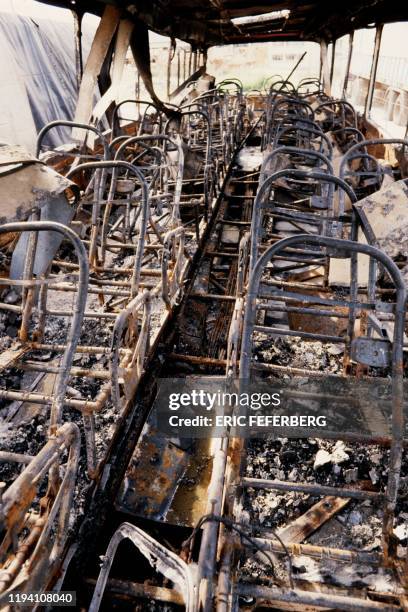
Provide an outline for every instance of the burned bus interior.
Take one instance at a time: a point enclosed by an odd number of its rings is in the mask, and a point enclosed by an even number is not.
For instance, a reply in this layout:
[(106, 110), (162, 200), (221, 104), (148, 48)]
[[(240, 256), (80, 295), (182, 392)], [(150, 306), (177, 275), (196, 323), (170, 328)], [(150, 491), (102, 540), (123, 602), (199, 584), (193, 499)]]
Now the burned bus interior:
[[(48, 114), (36, 113), (30, 143), (0, 140), (0, 610), (53, 610), (61, 600), (79, 610), (223, 612), (275, 610), (408, 611), (408, 476), (405, 383), (408, 373), (408, 329), (405, 317), (408, 277), (408, 9), (403, 3), (360, 0), (349, 1), (143, 0), (41, 0), (42, 9), (63, 9), (73, 22), (72, 59), (68, 64), (74, 93), (61, 86), (60, 100), (69, 95), (72, 112), (49, 105)], [(284, 387), (289, 411), (324, 402), (336, 425), (303, 435), (239, 436), (225, 424), (222, 435), (192, 436), (163, 435), (157, 421), (159, 381), (166, 379), (192, 385), (203, 378), (244, 386), (249, 381)], [(398, 28), (401, 54), (393, 58), (385, 50)], [(91, 36), (85, 30), (85, 15), (96, 20)], [(46, 84), (40, 88), (39, 105), (47, 105)], [(53, 63), (57, 82), (62, 69)], [(75, 592), (75, 601), (60, 598)]]

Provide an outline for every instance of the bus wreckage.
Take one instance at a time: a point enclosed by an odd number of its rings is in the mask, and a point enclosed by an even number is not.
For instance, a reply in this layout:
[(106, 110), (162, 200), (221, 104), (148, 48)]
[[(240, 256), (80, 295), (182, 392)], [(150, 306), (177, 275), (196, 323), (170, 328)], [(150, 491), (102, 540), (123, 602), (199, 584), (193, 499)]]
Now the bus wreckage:
[[(224, 612), (242, 610), (408, 610), (408, 468), (404, 414), (408, 340), (405, 314), (408, 277), (408, 94), (399, 70), (396, 82), (377, 80), (386, 28), (408, 21), (404, 4), (378, 2), (249, 2), (241, 0), (170, 0), (166, 2), (51, 0), (43, 3), (71, 10), (75, 19), (74, 62), (70, 67), (76, 88), (75, 113), (55, 115), (39, 128), (32, 150), (18, 142), (0, 143), (0, 610), (53, 609), (64, 593), (75, 592), (78, 610), (175, 610)], [(158, 379), (252, 380), (256, 376), (265, 384), (292, 382), (288, 392), (293, 402), (314, 402), (323, 394), (333, 410), (343, 396), (351, 407), (359, 384), (390, 386), (388, 419), (367, 407), (357, 433), (348, 432), (348, 423), (328, 432), (324, 414), (318, 418), (319, 431), (312, 435), (245, 438), (228, 430), (233, 421), (220, 421), (225, 435), (197, 439), (161, 435), (156, 420)], [(222, 78), (212, 69), (211, 54), (232, 51), (244, 61), (256, 46), (265, 59), (262, 84), (248, 86), (222, 63)], [(85, 12), (100, 17), (86, 60), (83, 52), (82, 23)], [(369, 74), (359, 71), (356, 51), (361, 30), (370, 37)], [(276, 45), (288, 52), (293, 41), (297, 51), (282, 75)], [(132, 96), (122, 97), (120, 82), (132, 62)], [(148, 32), (166, 36), (167, 53), (155, 52)], [(310, 45), (318, 50), (317, 70), (306, 75), (307, 55)], [(155, 86), (158, 68), (162, 73), (160, 92)], [(381, 110), (387, 118), (383, 127), (376, 120)]]

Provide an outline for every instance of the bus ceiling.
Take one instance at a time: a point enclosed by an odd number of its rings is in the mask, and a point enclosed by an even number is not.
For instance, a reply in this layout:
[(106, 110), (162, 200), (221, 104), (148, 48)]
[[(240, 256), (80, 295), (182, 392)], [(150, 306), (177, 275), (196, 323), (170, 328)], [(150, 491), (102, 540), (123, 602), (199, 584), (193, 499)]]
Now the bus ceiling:
[(194, 47), (205, 48), (215, 45), (269, 41), (302, 40), (330, 42), (357, 29), (379, 24), (408, 20), (407, 10), (403, 3), (389, 2), (382, 0), (367, 3), (366, 0), (334, 0), (334, 2), (305, 0), (296, 1), (286, 0), (273, 2), (265, 0), (250, 1), (246, 0), (173, 0), (153, 2), (149, 0), (57, 0), (40, 0), (41, 2), (66, 8), (74, 11), (80, 16), (88, 12), (101, 16), (107, 4), (120, 9), (122, 17), (144, 24), (147, 28), (165, 36), (182, 40), (189, 43)]

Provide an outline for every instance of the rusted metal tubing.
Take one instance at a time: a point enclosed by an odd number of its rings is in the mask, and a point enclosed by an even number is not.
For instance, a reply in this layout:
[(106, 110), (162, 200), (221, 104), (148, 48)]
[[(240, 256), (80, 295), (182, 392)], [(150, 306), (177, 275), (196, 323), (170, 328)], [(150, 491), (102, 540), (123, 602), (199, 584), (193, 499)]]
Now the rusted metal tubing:
[[(382, 555), (375, 552), (341, 549), (296, 543), (285, 543), (286, 547), (292, 555), (303, 555), (322, 560), (327, 559), (348, 563), (380, 565), (383, 560)], [(268, 550), (277, 554), (286, 554), (279, 542), (272, 539), (268, 539), (254, 536), (253, 541), (263, 549)]]
[[(117, 315), (114, 313), (107, 312), (89, 311), (84, 311), (83, 318), (100, 319), (115, 319)], [(70, 311), (66, 311), (53, 309), (46, 309), (43, 314), (59, 317), (71, 317), (72, 313)]]
[(34, 279), (36, 278), (28, 279), (20, 279), (0, 278), (0, 285), (11, 286), (16, 286), (23, 287), (27, 288), (40, 287), (44, 285), (50, 284), (50, 279)]
[[(180, 606), (184, 606), (184, 599), (178, 592), (173, 589), (151, 585), (144, 583), (143, 584), (110, 578), (107, 582), (105, 592), (116, 598), (122, 598), (127, 601), (134, 599), (144, 599), (158, 601), (173, 604)], [(85, 582), (94, 588), (97, 581), (88, 577)]]
[[(220, 525), (217, 521), (206, 521), (202, 527), (202, 537), (200, 545), (200, 550), (198, 562), (198, 573), (197, 582), (199, 586), (199, 592), (200, 606), (204, 610), (211, 610), (213, 606), (214, 586), (214, 577), (216, 570), (217, 539)], [(223, 491), (227, 458), (228, 442), (226, 438), (217, 438), (215, 441), (211, 479), (208, 489), (208, 498), (206, 508), (206, 513), (220, 515), (222, 508)]]
[(21, 313), (23, 309), (22, 306), (15, 305), (11, 304), (3, 303), (5, 302), (0, 302), (0, 310), (5, 311), (20, 313)]
[[(80, 432), (77, 426), (72, 423), (66, 423), (60, 427), (39, 452), (5, 491), (2, 498), (4, 521), (7, 531), (0, 548), (0, 554), (5, 555), (11, 543), (11, 533), (17, 534), (24, 528), (27, 511), (35, 497), (38, 488), (47, 471), (58, 468), (60, 454), (65, 449), (70, 449), (65, 473), (48, 513), (41, 517), (29, 536), (31, 543), (30, 547), (22, 543), (17, 554), (0, 581), (0, 603), (7, 601), (7, 588), (14, 580), (35, 544), (34, 550), (30, 556), (23, 582), (19, 583), (20, 589), (27, 580), (31, 579), (36, 570), (36, 566), (39, 559), (44, 553), (44, 545), (49, 551), (47, 571), (51, 571), (55, 564), (59, 562), (68, 533), (68, 522), (72, 504), (72, 499), (79, 457)], [(36, 578), (44, 582), (47, 572)], [(51, 538), (51, 532), (52, 528), (56, 530)], [(40, 572), (45, 570), (44, 565), (41, 565)]]
[(44, 221), (27, 222), (21, 223), (11, 223), (0, 226), (0, 234), (5, 233), (15, 233), (23, 231), (31, 231), (35, 232), (48, 230), (58, 232), (71, 241), (75, 249), (79, 264), (79, 274), (75, 304), (72, 313), (72, 321), (68, 333), (66, 345), (61, 363), (61, 370), (57, 377), (55, 388), (55, 393), (52, 399), (50, 422), (50, 430), (53, 434), (61, 421), (62, 411), (66, 387), (68, 382), (69, 372), (80, 335), (83, 316), (87, 298), (89, 271), (86, 251), (81, 241), (74, 231), (67, 227), (59, 223)]
[(236, 592), (241, 596), (254, 597), (262, 601), (273, 601), (282, 602), (327, 608), (331, 610), (337, 610), (355, 612), (361, 611), (374, 612), (378, 611), (387, 612), (400, 611), (401, 609), (399, 605), (386, 604), (385, 602), (376, 602), (372, 600), (353, 597), (354, 596), (344, 596), (303, 591), (296, 589), (284, 589), (277, 587), (267, 587), (238, 583), (235, 587)]
[(19, 545), (7, 568), (7, 572), (0, 572), (0, 605), (2, 601), (7, 602), (7, 593), (6, 589), (19, 573), (29, 554), (39, 537), (44, 526), (46, 518), (39, 518), (31, 528), (29, 533), (25, 541)]
[[(373, 159), (378, 163), (376, 159), (371, 156), (367, 156), (366, 151), (367, 147), (380, 144), (401, 145), (404, 147), (408, 147), (408, 139), (392, 138), (375, 138), (373, 139), (362, 140), (351, 146), (346, 152), (342, 158), (339, 170), (339, 176), (343, 179), (345, 179), (348, 173), (347, 171), (349, 162), (353, 159), (359, 157), (363, 157)], [(344, 193), (339, 192), (339, 214), (343, 213), (345, 208), (344, 197)], [(364, 169), (361, 173), (364, 174)], [(352, 175), (353, 171), (351, 171)]]
[(36, 157), (40, 157), (39, 156), (41, 149), (42, 142), (44, 138), (48, 131), (56, 127), (62, 126), (73, 127), (83, 129), (87, 131), (91, 131), (95, 133), (98, 137), (103, 147), (105, 160), (109, 160), (109, 147), (107, 142), (102, 132), (97, 128), (95, 126), (66, 120), (56, 120), (47, 124), (42, 128), (38, 134), (37, 138), (36, 147)]
[[(34, 298), (35, 294), (32, 288), (23, 288), (21, 295), (22, 314), (19, 332), (19, 337), (23, 342), (28, 339), (29, 323), (34, 303)], [(38, 241), (38, 232), (29, 232), (28, 237), (27, 246), (23, 269), (23, 276), (24, 280), (28, 280), (33, 274), (34, 264)], [(32, 216), (36, 222), (39, 218), (39, 211), (35, 210)]]
[[(144, 360), (149, 348), (151, 305), (151, 297), (149, 292), (145, 290), (130, 302), (124, 310), (118, 316), (113, 330), (110, 347), (109, 369), (111, 380), (111, 386), (110, 391), (113, 404), (119, 408), (123, 408), (123, 402), (130, 401), (144, 370)], [(121, 361), (120, 356), (120, 351), (126, 327), (131, 335), (132, 347)], [(120, 383), (123, 376), (124, 380), (124, 401), (121, 397)], [(139, 318), (141, 322), (140, 329), (137, 333)]]
[[(93, 354), (110, 354), (110, 349), (107, 347), (95, 346), (77, 345), (75, 350), (75, 354), (78, 353), (82, 354), (86, 353)], [(65, 350), (66, 346), (65, 344), (48, 344), (36, 342), (30, 342), (29, 344), (30, 348), (34, 350), (55, 351), (60, 351)], [(122, 353), (132, 354), (131, 349), (124, 348), (120, 348), (118, 352)]]
[[(276, 328), (267, 327), (259, 325), (255, 325), (252, 329), (257, 332), (268, 335), (279, 335), (292, 336), (332, 343), (344, 343), (344, 337), (338, 336), (333, 336), (321, 334), (305, 332), (296, 330), (292, 330)], [(313, 311), (310, 311), (310, 314), (313, 314)]]
[[(277, 364), (257, 362), (253, 362), (251, 366), (254, 370), (265, 371), (275, 371), (295, 375), (293, 376), (322, 377), (327, 377), (328, 376), (327, 372), (319, 370), (311, 370), (304, 368), (297, 368), (289, 366), (284, 366)], [(330, 373), (330, 378), (336, 378), (345, 379), (350, 377), (345, 373), (337, 374), (339, 373)], [(361, 380), (372, 380), (372, 378), (368, 376), (361, 376)]]
[(274, 271), (276, 274), (286, 272), (291, 269), (297, 269), (301, 266), (295, 264), (305, 264), (305, 266), (313, 266), (320, 267), (325, 265), (325, 259), (322, 254), (319, 259), (319, 254), (317, 253), (315, 258), (309, 257), (302, 257), (298, 255), (289, 253), (287, 255), (277, 256), (275, 257), (275, 261), (291, 262), (293, 266), (280, 266), (275, 268)]
[[(91, 278), (89, 282), (90, 286), (96, 285), (97, 286), (102, 286), (106, 285), (109, 286), (128, 287), (131, 285), (130, 281), (126, 281), (114, 280), (109, 278), (103, 279)], [(131, 268), (118, 268), (112, 267), (112, 268), (100, 266), (95, 266), (94, 269), (96, 272), (114, 274), (121, 274), (128, 275), (132, 273), (133, 269)], [(161, 276), (161, 271), (156, 268), (144, 268), (140, 271), (142, 276)], [(66, 268), (77, 270), (78, 267), (74, 264), (68, 264), (67, 262)], [(53, 261), (62, 267), (64, 262)], [(50, 289), (53, 289), (52, 280), (50, 283)], [(53, 276), (50, 278), (58, 278), (58, 276)], [(75, 272), (71, 275), (74, 276)]]
[[(331, 161), (322, 153), (318, 151), (311, 149), (307, 149), (290, 146), (278, 146), (265, 158), (263, 162), (263, 166), (266, 166), (270, 162), (276, 157), (281, 154), (290, 154), (288, 155), (294, 154), (305, 157), (308, 157), (315, 161), (320, 161), (326, 164), (327, 170), (329, 173), (333, 174), (333, 167)], [(261, 175), (260, 182), (262, 183), (265, 177), (263, 172)]]
[(136, 247), (136, 251), (134, 259), (134, 266), (132, 276), (131, 295), (135, 296), (139, 288), (140, 278), (140, 273), (144, 251), (144, 246), (149, 215), (148, 185), (144, 176), (140, 170), (135, 166), (125, 161), (116, 160), (104, 161), (80, 164), (68, 172), (66, 178), (70, 178), (75, 174), (81, 171), (89, 169), (114, 169), (122, 168), (127, 170), (137, 178), (141, 187), (142, 200), (141, 205), (140, 230), (139, 238)]
[[(51, 539), (51, 531), (55, 522), (58, 518), (58, 528), (55, 537), (55, 543), (49, 555), (50, 572), (53, 568), (52, 565), (58, 565), (67, 539), (70, 515), (72, 510), (75, 483), (80, 453), (80, 435), (79, 428), (73, 423), (67, 423), (56, 432), (56, 436), (63, 431), (66, 424), (70, 436), (69, 441), (69, 453), (65, 471), (59, 489), (57, 493), (52, 507), (49, 512), (48, 519), (36, 545), (36, 547), (30, 560), (29, 570), (33, 567), (36, 562), (40, 562), (44, 552), (44, 548), (48, 545)], [(67, 446), (67, 442), (63, 444)]]
[(222, 544), (220, 566), (218, 576), (216, 598), (216, 612), (229, 612), (232, 608), (231, 596), (232, 584), (232, 574), (231, 567), (233, 559), (233, 555), (234, 543), (231, 537), (226, 537), (225, 529), (224, 525), (220, 525), (220, 540)]
[[(306, 171), (294, 169), (282, 169), (267, 177), (259, 189), (253, 208), (252, 219), (252, 236), (250, 262), (251, 270), (255, 265), (258, 258), (258, 250), (262, 220), (262, 215), (259, 213), (264, 201), (268, 196), (273, 184), (277, 179), (285, 177), (289, 178), (308, 179), (329, 183), (332, 188), (331, 194), (335, 186), (346, 192), (352, 203), (356, 202), (357, 198), (351, 187), (344, 181), (334, 176), (322, 172), (312, 171)], [(331, 211), (330, 203), (327, 211)], [(320, 220), (324, 220), (325, 216), (321, 216)]]
[(26, 464), (31, 462), (33, 460), (34, 456), (30, 455), (11, 452), (5, 451), (0, 451), (0, 462), (13, 462)]
[(341, 110), (341, 117), (344, 127), (346, 124), (346, 109), (352, 117), (352, 121), (353, 123), (352, 127), (357, 128), (357, 117), (356, 112), (352, 104), (343, 98), (339, 99), (327, 100), (319, 104), (315, 109), (315, 116), (321, 113), (323, 109), (333, 107), (339, 107)]
[(383, 309), (388, 308), (389, 312), (393, 312), (395, 309), (394, 304), (378, 301), (371, 301), (365, 302), (350, 298), (350, 300), (333, 299), (312, 295), (313, 291), (318, 293), (329, 294), (331, 290), (320, 285), (313, 285), (309, 283), (275, 282), (272, 280), (262, 280), (261, 287), (261, 291), (266, 291), (269, 287), (286, 288), (284, 287), (299, 289), (303, 288), (307, 293), (301, 294), (287, 291), (283, 293), (273, 291), (268, 294), (259, 295), (262, 299), (271, 299), (279, 301), (295, 301), (304, 303), (317, 304), (327, 306), (340, 306), (346, 308), (352, 307), (362, 310), (369, 310), (373, 311), (381, 307)]
[[(204, 194), (203, 192), (206, 215), (207, 216), (209, 208), (209, 171), (212, 160), (210, 159), (212, 147), (212, 133), (210, 115), (202, 108), (196, 108), (193, 110), (188, 110), (183, 106), (181, 114), (181, 122), (183, 117), (194, 116), (198, 115), (203, 118), (206, 125), (206, 136), (205, 140), (206, 142), (204, 162)], [(164, 131), (167, 131), (170, 119), (168, 120), (165, 127)]]
[[(127, 275), (132, 274), (134, 268), (123, 268), (112, 266), (114, 267), (95, 266), (94, 269), (97, 272), (103, 273), (107, 272), (111, 274), (119, 275), (120, 274)], [(123, 286), (130, 286), (130, 283), (126, 281), (121, 281), (103, 280), (91, 278), (90, 280), (90, 284), (111, 284), (115, 286), (123, 282)], [(53, 263), (61, 267), (65, 267), (69, 269), (77, 270), (78, 266), (70, 262), (66, 262), (59, 260), (54, 260)], [(149, 269), (143, 268), (141, 271), (141, 276), (145, 275), (160, 276), (162, 272), (158, 269), (154, 268)]]
[(127, 138), (120, 146), (116, 152), (115, 156), (115, 160), (118, 160), (126, 147), (133, 143), (142, 143), (150, 141), (168, 142), (173, 146), (177, 148), (178, 154), (178, 168), (177, 179), (175, 185), (173, 208), (173, 221), (180, 219), (179, 208), (181, 196), (184, 168), (184, 152), (181, 145), (181, 140), (172, 138), (170, 136), (163, 134), (152, 135), (147, 135), (131, 137)]
[(191, 293), (189, 297), (196, 299), (213, 300), (215, 300), (233, 302), (236, 300), (236, 296), (225, 295), (213, 294), (201, 292), (193, 292), (195, 293)]
[(232, 194), (228, 194), (230, 195), (226, 195), (227, 198), (232, 200), (235, 199), (253, 200), (256, 196), (257, 195), (246, 195)]
[[(120, 289), (110, 288), (108, 286), (110, 281), (105, 281), (104, 284), (105, 286), (101, 289), (96, 287), (88, 286), (88, 294), (97, 295), (107, 295), (125, 297), (130, 297), (130, 291), (125, 291)], [(48, 288), (51, 290), (66, 292), (76, 292), (76, 284), (59, 283), (55, 283)]]
[[(163, 239), (162, 268), (162, 297), (169, 311), (172, 306), (172, 299), (182, 287), (185, 244), (185, 232), (183, 227), (181, 226), (166, 233)], [(173, 263), (169, 272), (170, 262)], [(173, 252), (174, 261), (171, 261)]]
[(108, 580), (110, 569), (120, 542), (125, 539), (130, 540), (136, 548), (159, 572), (177, 585), (178, 592), (182, 594), (185, 606), (186, 612), (196, 612), (194, 582), (191, 568), (179, 557), (139, 528), (128, 523), (123, 523), (115, 532), (110, 541), (107, 549), (89, 608), (89, 612), (98, 612)]
[(339, 488), (307, 483), (299, 483), (265, 479), (243, 477), (240, 482), (241, 486), (248, 488), (274, 490), (293, 491), (306, 493), (311, 495), (326, 496), (333, 496), (356, 499), (380, 499), (384, 498), (384, 494), (378, 492), (366, 491), (354, 489)]
[(340, 318), (348, 318), (348, 315), (340, 313), (334, 310), (313, 309), (290, 306), (287, 307), (275, 305), (275, 304), (262, 303), (257, 305), (257, 310), (265, 310), (273, 312), (282, 312), (289, 313), (291, 312), (301, 314), (312, 314), (318, 316), (326, 316)]
[[(18, 401), (39, 404), (52, 405), (55, 400), (54, 396), (42, 394), (37, 392), (32, 392), (16, 391), (0, 389), (0, 398), (14, 401)], [(99, 404), (96, 402), (88, 400), (80, 400), (65, 398), (62, 401), (62, 406), (67, 406), (75, 408), (82, 411), (92, 411), (99, 408)], [(70, 371), (68, 369), (68, 376), (70, 375)], [(59, 371), (61, 374), (61, 369)]]
[(333, 146), (327, 135), (315, 124), (314, 126), (303, 125), (300, 127), (296, 125), (284, 125), (276, 130), (276, 132), (273, 143), (273, 148), (280, 146), (280, 139), (293, 133), (299, 143), (304, 147), (304, 142), (307, 136), (309, 138), (309, 142), (311, 146), (316, 143), (316, 140), (320, 139), (320, 144), (319, 149), (322, 154), (325, 146), (326, 148), (326, 157), (331, 160), (333, 153)]
[(348, 149), (344, 155), (341, 161), (339, 172), (339, 176), (344, 176), (346, 167), (348, 162), (351, 157), (362, 148), (364, 149), (370, 146), (382, 144), (386, 144), (401, 145), (404, 147), (408, 147), (408, 140), (401, 138), (371, 138), (369, 139), (358, 142)]
[[(119, 126), (119, 122), (121, 118), (118, 114), (120, 107), (126, 104), (133, 104), (138, 107), (138, 112), (140, 112), (140, 105), (147, 106), (144, 112), (144, 116), (149, 107), (154, 108), (158, 113), (159, 110), (153, 101), (147, 101), (135, 99), (125, 99), (116, 104), (113, 111), (112, 116), (112, 122), (111, 139), (110, 146), (114, 145), (117, 138), (119, 138), (122, 136), (116, 136), (116, 130)], [(169, 103), (165, 103), (171, 106), (173, 106)], [(140, 121), (140, 115), (139, 118)], [(124, 136), (127, 137), (127, 135)]]
[(195, 365), (199, 365), (221, 367), (225, 367), (227, 364), (227, 360), (207, 357), (203, 357), (190, 355), (185, 355), (177, 353), (170, 353), (169, 358), (176, 360), (181, 361)]
[[(110, 373), (106, 370), (95, 370), (83, 368), (75, 367), (71, 367), (70, 372), (70, 376), (81, 377), (86, 377), (94, 379), (106, 380), (110, 380)], [(41, 372), (58, 374), (61, 369), (57, 366), (48, 365), (43, 362), (24, 361), (26, 362), (19, 363), (17, 367), (27, 371), (34, 371)]]
[[(352, 264), (356, 265), (356, 257), (358, 253), (367, 255), (382, 265), (390, 277), (396, 289), (395, 318), (392, 352), (392, 438), (387, 487), (385, 495), (385, 507), (383, 529), (383, 547), (385, 560), (387, 558), (389, 541), (392, 531), (394, 514), (398, 490), (402, 457), (404, 426), (403, 401), (404, 394), (403, 385), (403, 343), (405, 319), (406, 288), (400, 272), (395, 263), (383, 252), (369, 245), (320, 236), (313, 236), (305, 234), (284, 239), (272, 246), (260, 257), (253, 269), (249, 284), (241, 350), (240, 376), (246, 380), (250, 377), (252, 344), (252, 333), (256, 325), (256, 302), (259, 291), (262, 273), (275, 254), (289, 246), (300, 244), (313, 244), (317, 246), (331, 248), (349, 254)], [(357, 296), (355, 279), (353, 286), (352, 300)], [(334, 496), (341, 493), (333, 491)]]
[(243, 226), (248, 227), (252, 224), (251, 223), (250, 221), (237, 221), (231, 220), (223, 219), (219, 222), (224, 225), (228, 225), (240, 227)]
[(222, 252), (220, 251), (206, 251), (205, 253), (205, 257), (220, 257), (238, 258), (238, 254), (236, 253), (231, 253), (227, 251)]

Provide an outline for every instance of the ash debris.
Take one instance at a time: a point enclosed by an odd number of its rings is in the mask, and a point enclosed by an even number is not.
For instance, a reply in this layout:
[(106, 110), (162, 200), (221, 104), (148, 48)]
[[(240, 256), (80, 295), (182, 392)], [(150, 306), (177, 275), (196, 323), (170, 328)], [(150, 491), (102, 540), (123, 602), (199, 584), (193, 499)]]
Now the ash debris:
[[(283, 438), (252, 439), (248, 442), (245, 477), (322, 485), (338, 488), (359, 488), (383, 492), (387, 484), (389, 455), (389, 450), (376, 445), (325, 440), (314, 438), (293, 439)], [(383, 503), (377, 500), (351, 501), (307, 538), (307, 543), (336, 548), (380, 552), (383, 521)], [(245, 489), (242, 513), (243, 522), (251, 527), (251, 533), (263, 537), (281, 532), (323, 498), (297, 492), (260, 489)], [(343, 345), (303, 341), (299, 338), (277, 337), (272, 344), (263, 334), (254, 334), (254, 356), (262, 362), (311, 370), (323, 371), (329, 375), (343, 372)], [(353, 588), (367, 588), (387, 593), (393, 589), (392, 575), (386, 570), (361, 565), (357, 570), (336, 561), (320, 561), (296, 554), (292, 559), (294, 578), (299, 581), (328, 583)], [(406, 526), (408, 515), (408, 462), (405, 457), (402, 467), (400, 488), (396, 511), (396, 519), (393, 533), (399, 558), (405, 557), (408, 544), (408, 530)], [(277, 583), (284, 572), (283, 558), (276, 559), (275, 567), (269, 568), (265, 558), (258, 553), (245, 560), (240, 569), (240, 575), (245, 581), (269, 584), (271, 579)], [(289, 378), (289, 374), (278, 372), (276, 377)]]
[[(35, 456), (46, 443), (49, 417), (49, 406), (37, 405), (26, 402), (11, 402), (0, 398), (0, 448), (4, 451)], [(64, 410), (67, 419), (77, 424), (81, 432), (81, 453), (75, 494), (75, 500), (71, 514), (71, 525), (72, 529), (84, 510), (86, 492), (91, 483), (87, 475), (85, 451), (86, 447), (81, 412), (66, 406)], [(95, 415), (96, 459), (100, 460), (105, 456), (106, 450), (112, 438), (118, 414), (111, 402), (108, 402), (103, 412)], [(109, 347), (112, 333), (112, 324), (102, 325), (97, 321), (87, 319), (83, 322), (79, 344), (94, 345), (96, 337), (98, 345)], [(67, 388), (67, 397), (92, 400), (99, 392), (104, 381), (82, 377), (72, 377)], [(16, 340), (21, 317), (11, 312), (1, 312), (0, 317), (0, 346), (3, 351), (9, 348)], [(17, 390), (29, 387), (31, 382), (36, 382), (37, 373), (31, 373), (12, 367), (1, 372), (0, 381), (2, 388)], [(47, 316), (44, 341), (51, 344), (61, 344), (65, 343), (68, 327), (65, 320), (56, 316)], [(108, 368), (108, 355), (78, 354), (74, 358), (73, 365), (83, 368)], [(25, 467), (23, 463), (0, 461), (0, 480), (9, 485)], [(59, 351), (42, 351), (32, 350), (27, 353), (28, 357), (53, 366), (58, 365), (60, 357)], [(50, 374), (48, 383), (51, 394), (56, 375)], [(43, 379), (33, 386), (33, 390), (40, 389)], [(41, 487), (37, 501), (45, 491)]]
[(272, 344), (269, 338), (259, 333), (254, 333), (255, 355), (255, 359), (268, 363), (305, 369), (323, 371), (328, 374), (337, 374), (342, 372), (343, 368), (343, 359), (344, 345), (338, 344), (327, 344), (323, 345), (319, 342), (315, 342), (303, 341), (299, 338), (293, 337), (277, 337)]
[[(384, 490), (387, 476), (388, 451), (376, 446), (367, 447), (362, 445), (311, 439), (290, 440), (285, 438), (272, 440), (251, 440), (248, 448), (246, 476), (339, 487), (354, 486)], [(352, 549), (380, 552), (383, 520), (383, 508), (381, 502), (368, 500), (361, 502), (350, 501), (340, 512), (323, 524), (307, 538), (307, 543), (333, 548)], [(322, 498), (296, 492), (248, 489), (244, 498), (243, 515), (245, 522), (250, 525), (252, 534), (262, 537), (282, 532)], [(327, 583), (356, 588), (363, 587), (384, 592), (391, 591), (393, 583), (389, 572), (368, 566), (359, 565), (358, 571), (351, 571), (350, 567), (339, 562), (323, 560), (319, 561), (302, 555), (294, 555), (292, 559), (294, 578), (302, 581)], [(245, 581), (268, 582), (275, 576), (276, 581), (284, 571), (282, 558), (278, 559), (272, 572), (262, 555), (257, 554), (246, 559), (239, 572)], [(394, 533), (398, 547), (398, 556), (405, 557), (408, 538), (406, 526), (408, 516), (407, 461), (402, 468), (402, 484)], [(324, 453), (325, 462), (320, 460)]]

